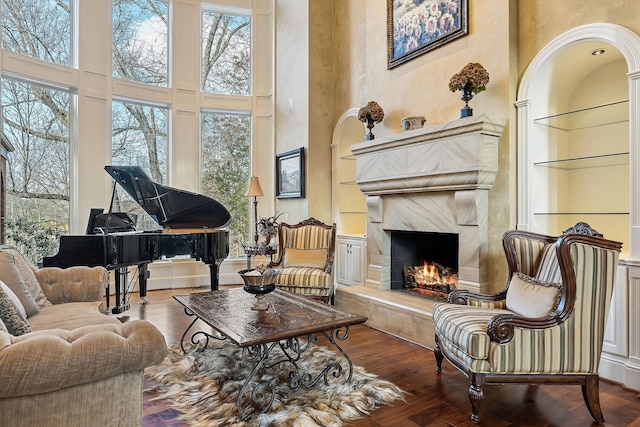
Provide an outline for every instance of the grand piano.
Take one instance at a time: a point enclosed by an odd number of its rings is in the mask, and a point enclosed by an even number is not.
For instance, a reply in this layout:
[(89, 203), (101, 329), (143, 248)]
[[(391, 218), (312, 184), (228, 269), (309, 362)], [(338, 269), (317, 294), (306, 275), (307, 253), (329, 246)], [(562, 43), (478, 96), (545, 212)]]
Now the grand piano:
[[(109, 270), (115, 270), (115, 305), (112, 309), (112, 313), (120, 313), (131, 307), (127, 297), (127, 275), (131, 266), (137, 266), (140, 297), (145, 302), (148, 273), (147, 265), (155, 260), (185, 255), (209, 265), (211, 290), (218, 290), (218, 266), (229, 254), (228, 231), (223, 229), (231, 223), (231, 215), (225, 207), (214, 199), (198, 194), (166, 186), (152, 181), (139, 166), (104, 166), (114, 180), (112, 198), (108, 213), (102, 213), (102, 209), (92, 209), (88, 223), (86, 235), (61, 236), (57, 255), (43, 258), (43, 267), (102, 266)], [(151, 217), (162, 229), (155, 231), (137, 231), (135, 227), (136, 217), (122, 212), (111, 212), (116, 191), (116, 185), (120, 185)], [(109, 292), (107, 288), (107, 305), (109, 305)]]

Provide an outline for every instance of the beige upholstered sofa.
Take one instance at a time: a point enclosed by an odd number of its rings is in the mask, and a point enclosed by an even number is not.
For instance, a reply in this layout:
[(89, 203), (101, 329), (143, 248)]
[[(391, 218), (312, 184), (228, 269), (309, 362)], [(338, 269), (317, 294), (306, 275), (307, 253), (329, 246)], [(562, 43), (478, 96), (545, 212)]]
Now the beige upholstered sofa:
[[(166, 354), (167, 349), (164, 337), (157, 328), (147, 321), (139, 320), (122, 323), (118, 320), (102, 313), (102, 296), (108, 281), (107, 271), (103, 267), (45, 268), (38, 270), (29, 265), (19, 253), (12, 249), (2, 249), (0, 253), (0, 323), (0, 425), (23, 426), (133, 426), (142, 424), (142, 392), (144, 368), (160, 362)], [(11, 304), (18, 312), (20, 305), (29, 315), (20, 325), (13, 312), (8, 313)], [(17, 304), (16, 299), (26, 303)]]

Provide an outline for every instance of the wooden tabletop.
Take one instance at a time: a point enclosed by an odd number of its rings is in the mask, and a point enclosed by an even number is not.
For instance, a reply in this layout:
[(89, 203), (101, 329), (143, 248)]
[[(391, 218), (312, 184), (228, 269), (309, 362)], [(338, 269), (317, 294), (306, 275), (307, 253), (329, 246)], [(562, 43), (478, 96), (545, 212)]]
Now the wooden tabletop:
[(264, 300), (269, 304), (269, 310), (265, 312), (250, 309), (256, 302), (256, 297), (240, 288), (229, 289), (183, 295), (174, 295), (173, 298), (210, 326), (226, 336), (240, 347), (245, 347), (335, 329), (342, 326), (364, 323), (368, 318), (351, 314), (324, 303), (277, 289), (266, 295)]

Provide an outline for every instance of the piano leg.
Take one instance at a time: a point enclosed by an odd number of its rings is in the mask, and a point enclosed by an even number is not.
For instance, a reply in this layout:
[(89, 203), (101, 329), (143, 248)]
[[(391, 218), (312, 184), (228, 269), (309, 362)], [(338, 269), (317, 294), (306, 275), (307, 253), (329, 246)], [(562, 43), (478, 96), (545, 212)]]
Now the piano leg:
[(138, 275), (139, 293), (141, 301), (140, 303), (144, 305), (150, 303), (146, 300), (147, 288), (147, 280), (150, 275), (146, 263), (138, 264)]
[(127, 293), (126, 286), (127, 288), (128, 267), (122, 267), (114, 270), (115, 276), (115, 305), (112, 309), (112, 314), (117, 314), (125, 311), (130, 308), (130, 304), (127, 301)]
[(218, 262), (214, 261), (213, 263), (207, 264), (209, 265), (210, 273), (210, 287), (212, 291), (214, 291), (218, 290), (219, 280), (218, 266)]

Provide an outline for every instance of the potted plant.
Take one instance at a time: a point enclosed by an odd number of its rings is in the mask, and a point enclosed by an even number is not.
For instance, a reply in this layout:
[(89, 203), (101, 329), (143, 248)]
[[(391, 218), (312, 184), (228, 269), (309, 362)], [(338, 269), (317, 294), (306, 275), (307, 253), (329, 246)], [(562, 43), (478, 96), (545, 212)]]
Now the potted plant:
[(461, 98), (465, 103), (465, 107), (461, 109), (461, 118), (471, 116), (473, 115), (473, 110), (468, 106), (468, 102), (472, 99), (474, 95), (487, 89), (486, 86), (489, 82), (489, 74), (485, 68), (479, 63), (469, 63), (461, 69), (462, 70), (452, 76), (449, 83), (449, 89), (453, 92), (459, 90), (463, 92)]
[(358, 118), (361, 122), (365, 123), (370, 132), (366, 136), (366, 140), (372, 140), (376, 137), (371, 131), (374, 126), (374, 123), (379, 123), (383, 120), (384, 116), (384, 111), (377, 102), (373, 101), (369, 101), (366, 106), (360, 108), (358, 114)]

